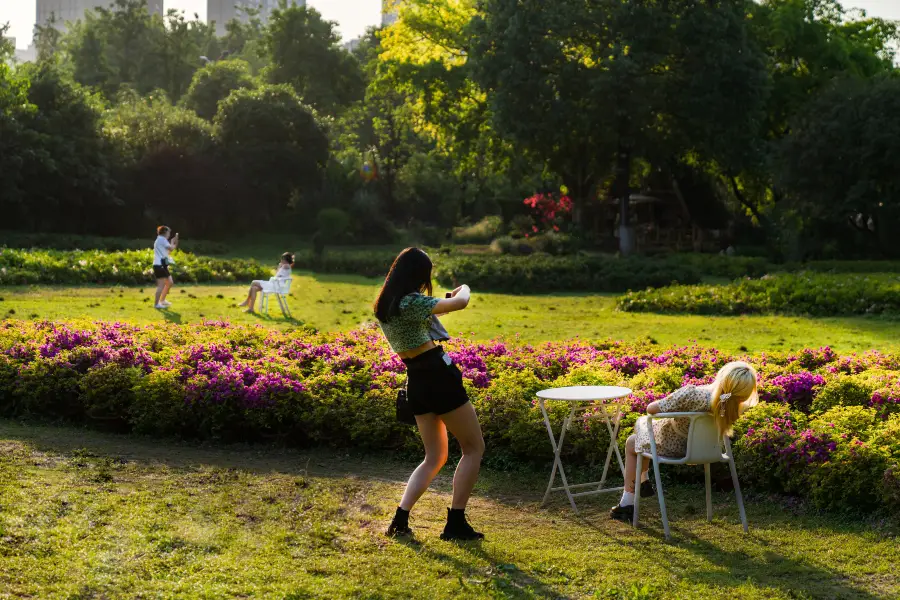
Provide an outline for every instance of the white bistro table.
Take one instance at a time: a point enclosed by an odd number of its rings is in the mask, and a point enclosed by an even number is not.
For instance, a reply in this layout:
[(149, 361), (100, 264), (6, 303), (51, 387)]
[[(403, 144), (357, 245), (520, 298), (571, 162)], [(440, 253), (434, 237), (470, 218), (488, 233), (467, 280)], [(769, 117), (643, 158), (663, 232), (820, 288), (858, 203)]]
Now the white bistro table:
[[(624, 478), (624, 465), (617, 443), (617, 437), (622, 408), (632, 391), (628, 388), (613, 386), (576, 386), (543, 390), (537, 393), (538, 401), (551, 442), (554, 453), (554, 461), (549, 483), (542, 504), (546, 503), (551, 492), (565, 491), (573, 509), (577, 514), (576, 497), (623, 491), (623, 487), (604, 488), (613, 454), (616, 456), (620, 470)], [(604, 419), (610, 436), (610, 443), (600, 481), (569, 485), (561, 459), (562, 448), (566, 433), (579, 413), (585, 413), (596, 408), (589, 403), (599, 401), (599, 416)], [(554, 434), (546, 407), (546, 400), (568, 402), (570, 406), (569, 414), (564, 420), (558, 439)], [(562, 481), (562, 487), (553, 487), (558, 471)], [(571, 490), (596, 487), (596, 489), (577, 492)], [(596, 415), (585, 415), (585, 418), (596, 418)]]

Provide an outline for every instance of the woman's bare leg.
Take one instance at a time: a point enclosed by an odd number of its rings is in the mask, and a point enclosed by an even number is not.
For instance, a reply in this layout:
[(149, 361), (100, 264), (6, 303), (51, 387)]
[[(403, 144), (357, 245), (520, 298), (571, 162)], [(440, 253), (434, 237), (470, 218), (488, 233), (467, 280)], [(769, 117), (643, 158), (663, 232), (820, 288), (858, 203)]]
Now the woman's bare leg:
[(155, 299), (154, 306), (159, 306), (160, 304), (162, 295), (166, 285), (167, 280), (163, 278), (157, 280), (157, 285), (155, 295)]
[(165, 302), (168, 293), (174, 284), (173, 278), (171, 276), (166, 279), (165, 278), (163, 287), (162, 292), (159, 299), (159, 303)]
[[(632, 434), (627, 440), (626, 445), (625, 478), (624, 487), (626, 492), (634, 493), (636, 485), (635, 480), (636, 462), (637, 464), (636, 439), (636, 435)], [(650, 464), (650, 460), (644, 460), (642, 466), (642, 475), (649, 470)]]
[(251, 285), (248, 291), (248, 294), (245, 300), (239, 304), (238, 303), (238, 307), (247, 307), (250, 303), (252, 295), (252, 292), (253, 286)]
[(256, 299), (259, 291), (261, 291), (262, 287), (255, 283), (251, 285), (251, 286), (248, 298), (248, 312), (254, 312), (256, 303)]
[(459, 442), (462, 450), (462, 457), (457, 467), (453, 481), (453, 497), (451, 508), (456, 509), (465, 509), (478, 477), (485, 446), (479, 422), (473, 406), (470, 402), (451, 412), (440, 415), (440, 419)]
[(448, 447), (447, 429), (439, 417), (432, 413), (423, 415), (417, 415), (416, 420), (425, 449), (425, 458), (409, 478), (407, 485), (399, 506), (406, 511), (410, 511), (415, 504), (428, 488), (435, 477), (447, 461)]

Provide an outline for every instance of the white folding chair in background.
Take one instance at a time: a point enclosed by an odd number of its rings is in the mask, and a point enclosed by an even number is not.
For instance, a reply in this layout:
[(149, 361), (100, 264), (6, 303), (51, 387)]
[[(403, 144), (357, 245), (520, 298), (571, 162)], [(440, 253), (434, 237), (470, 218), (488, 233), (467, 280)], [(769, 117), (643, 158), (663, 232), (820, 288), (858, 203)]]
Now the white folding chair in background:
[(270, 296), (275, 296), (277, 302), (283, 314), (287, 318), (293, 318), (288, 306), (287, 297), (290, 292), (292, 278), (282, 278), (272, 277), (262, 289), (261, 311), (268, 315), (269, 299)]
[[(692, 412), (675, 412), (649, 415), (649, 423), (651, 451), (637, 454), (636, 473), (641, 473), (643, 458), (652, 459), (660, 511), (666, 539), (671, 538), (660, 474), (660, 465), (666, 464), (673, 465), (704, 465), (705, 471), (707, 520), (712, 521), (711, 463), (725, 462), (729, 465), (744, 533), (748, 531), (748, 523), (729, 438), (720, 436), (712, 415), (708, 413)], [(687, 444), (687, 455), (682, 458), (662, 457), (658, 455), (653, 428), (653, 420), (667, 418), (690, 418), (690, 423)], [(640, 499), (640, 494), (636, 493), (634, 503), (633, 528), (638, 526)]]

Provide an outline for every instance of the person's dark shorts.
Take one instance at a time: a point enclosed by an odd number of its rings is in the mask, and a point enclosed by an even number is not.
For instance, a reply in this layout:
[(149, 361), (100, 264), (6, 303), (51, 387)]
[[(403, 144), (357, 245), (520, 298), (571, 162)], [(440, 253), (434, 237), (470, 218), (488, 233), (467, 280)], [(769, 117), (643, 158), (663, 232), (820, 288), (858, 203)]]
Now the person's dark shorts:
[(164, 264), (162, 265), (153, 265), (153, 271), (155, 279), (166, 279), (170, 277), (168, 265)]
[(464, 386), (462, 373), (455, 364), (447, 364), (444, 358), (445, 354), (442, 348), (437, 347), (411, 359), (404, 359), (408, 372), (407, 395), (413, 414), (418, 415), (433, 413), (440, 415), (448, 413), (466, 404), (469, 400)]

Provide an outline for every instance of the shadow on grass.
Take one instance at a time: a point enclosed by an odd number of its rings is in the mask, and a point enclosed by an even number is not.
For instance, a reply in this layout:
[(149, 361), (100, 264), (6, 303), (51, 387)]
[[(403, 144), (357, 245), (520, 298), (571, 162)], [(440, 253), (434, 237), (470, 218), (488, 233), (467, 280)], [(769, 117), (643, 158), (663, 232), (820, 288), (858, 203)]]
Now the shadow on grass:
[[(492, 565), (487, 574), (489, 587), (503, 597), (532, 598), (554, 598), (560, 600), (570, 600), (570, 596), (564, 595), (547, 583), (522, 570), (515, 564), (506, 562), (504, 558), (487, 550), (482, 542), (475, 541), (471, 542), (448, 542), (467, 552), (474, 558), (479, 559)], [(424, 546), (414, 539), (398, 541), (416, 551), (419, 558), (424, 558), (446, 566), (458, 575), (463, 589), (467, 585), (462, 577), (484, 579), (485, 573), (472, 565), (449, 554)]]
[[(659, 570), (677, 573), (680, 579), (701, 583), (713, 589), (736, 586), (748, 581), (792, 597), (876, 599), (880, 597), (854, 586), (854, 580), (847, 574), (814, 562), (809, 558), (777, 550), (777, 546), (790, 546), (794, 539), (811, 533), (810, 543), (840, 543), (840, 539), (827, 539), (827, 533), (865, 536), (868, 544), (888, 541), (889, 536), (876, 535), (861, 522), (792, 514), (768, 502), (747, 502), (750, 535), (742, 533), (733, 493), (715, 494), (716, 518), (712, 524), (703, 523), (703, 489), (701, 485), (670, 486), (666, 494), (673, 537), (668, 543), (664, 538), (655, 500), (646, 499), (642, 509), (642, 526), (637, 532), (623, 524), (611, 522), (597, 501), (580, 504), (581, 514), (575, 515), (563, 504), (554, 502), (547, 510), (538, 510), (546, 474), (509, 474), (485, 470), (483, 477), (488, 501), (530, 514), (538, 514), (549, 523), (565, 522), (574, 532), (580, 529), (600, 535), (625, 562), (629, 553), (657, 552)], [(105, 434), (76, 429), (22, 424), (0, 420), (0, 438), (28, 443), (40, 451), (71, 455), (86, 449), (101, 456), (112, 456), (150, 465), (162, 465), (180, 470), (206, 466), (243, 470), (259, 474), (274, 473), (332, 479), (352, 477), (402, 485), (414, 465), (400, 464), (393, 458), (368, 455), (352, 455), (332, 450), (280, 450), (250, 446), (193, 445), (181, 442), (165, 442), (126, 435)], [(521, 567), (478, 542), (458, 544), (458, 548), (491, 565), (487, 575), (490, 585), (500, 595), (516, 597), (560, 597), (559, 593), (533, 569)], [(465, 577), (485, 580), (485, 572), (445, 552), (411, 541), (419, 556), (448, 566)], [(564, 544), (565, 529), (554, 525), (545, 535), (559, 537), (556, 544)], [(450, 477), (442, 476), (435, 487), (446, 493)], [(827, 548), (803, 548), (814, 557)], [(780, 531), (776, 539), (765, 532)]]
[[(856, 587), (847, 575), (800, 558), (772, 550), (772, 541), (754, 531), (754, 519), (764, 523), (767, 530), (780, 529), (786, 531), (811, 531), (826, 529), (834, 533), (863, 533), (863, 527), (837, 523), (836, 519), (826, 525), (818, 520), (793, 516), (772, 506), (767, 510), (746, 500), (750, 532), (744, 533), (739, 519), (737, 503), (733, 493), (717, 493), (714, 497), (714, 521), (703, 525), (719, 529), (720, 539), (715, 543), (690, 531), (701, 520), (705, 521), (705, 509), (697, 509), (694, 503), (703, 504), (703, 485), (673, 486), (675, 493), (666, 493), (666, 503), (671, 533), (669, 541), (665, 537), (656, 497), (642, 500), (640, 529), (633, 530), (630, 524), (618, 524), (604, 516), (591, 520), (592, 515), (570, 518), (604, 535), (610, 535), (610, 526), (618, 527), (620, 537), (629, 538), (638, 535), (648, 537), (661, 546), (673, 548), (672, 556), (660, 556), (660, 570), (678, 570), (682, 579), (706, 585), (713, 589), (749, 581), (761, 587), (778, 590), (790, 598), (816, 598), (874, 600), (882, 597)], [(678, 560), (673, 554), (685, 550), (698, 559)], [(713, 570), (693, 566), (711, 564), (720, 568)], [(690, 501), (684, 498), (690, 489)], [(628, 545), (629, 539), (623, 539), (623, 545)]]
[(157, 309), (163, 317), (167, 322), (180, 325), (182, 322), (182, 317), (180, 313), (172, 311), (168, 309), (163, 309), (161, 310)]

